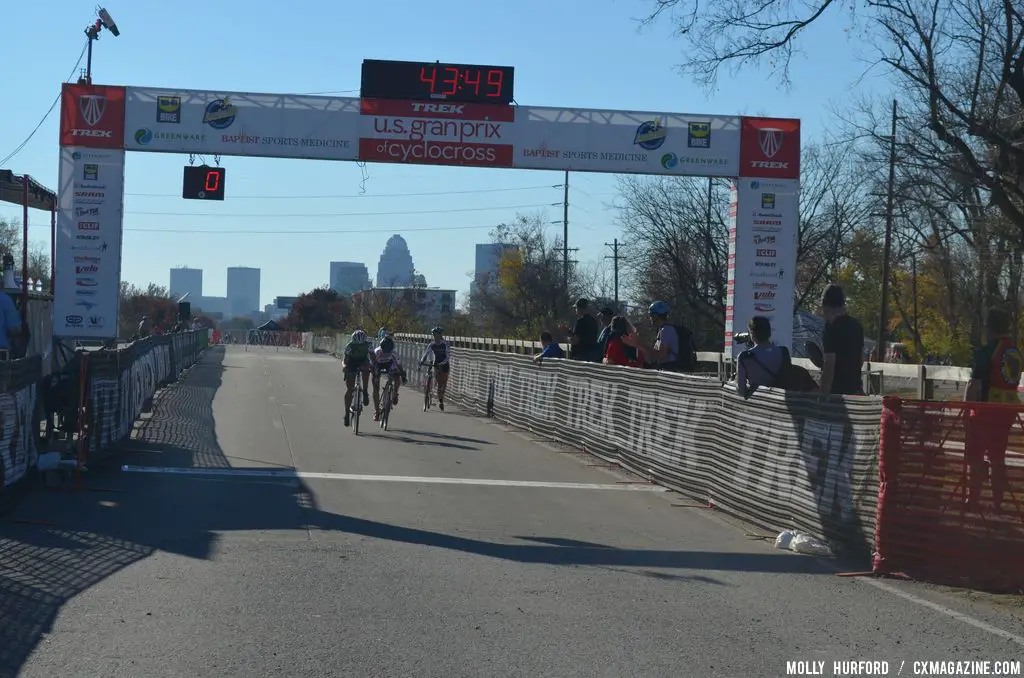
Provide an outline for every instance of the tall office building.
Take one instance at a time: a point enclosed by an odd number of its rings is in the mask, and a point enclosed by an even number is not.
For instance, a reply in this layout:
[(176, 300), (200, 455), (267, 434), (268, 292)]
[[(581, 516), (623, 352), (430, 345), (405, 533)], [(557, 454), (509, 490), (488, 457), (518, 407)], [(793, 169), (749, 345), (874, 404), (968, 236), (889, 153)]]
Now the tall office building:
[(177, 299), (188, 293), (189, 300), (193, 305), (197, 304), (202, 295), (203, 289), (203, 270), (184, 267), (170, 269), (170, 280), (169, 289), (171, 296)]
[(502, 257), (509, 251), (518, 251), (518, 245), (503, 243), (487, 243), (475, 245), (475, 256), (474, 283), (478, 286), (494, 280), (497, 275)]
[(228, 267), (227, 272), (227, 298), (229, 315), (233, 317), (248, 317), (251, 313), (260, 311), (260, 269), (247, 267)]
[(379, 260), (376, 279), (378, 287), (402, 287), (412, 285), (414, 264), (406, 242), (401, 236), (396, 234), (389, 239)]
[(342, 295), (349, 296), (360, 290), (369, 288), (371, 284), (368, 270), (365, 264), (356, 262), (343, 262), (331, 261), (330, 266), (330, 288)]

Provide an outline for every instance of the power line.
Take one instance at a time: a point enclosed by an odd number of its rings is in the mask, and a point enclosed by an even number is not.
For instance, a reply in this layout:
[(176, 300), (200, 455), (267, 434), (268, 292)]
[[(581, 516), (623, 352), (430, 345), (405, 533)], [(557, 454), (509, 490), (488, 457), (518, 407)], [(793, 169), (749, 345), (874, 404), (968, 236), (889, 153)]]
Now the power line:
[[(438, 196), (447, 195), (459, 195), (506, 192), (522, 191), (557, 188), (561, 185), (537, 185), (535, 186), (447, 191), (399, 193), (381, 194), (348, 194), (326, 195), (296, 195), (278, 196), (256, 195), (231, 195), (231, 199), (271, 199), (275, 200), (292, 199), (353, 199)], [(180, 193), (175, 194), (163, 193), (125, 193), (126, 196), (160, 197), (171, 197), (180, 199)]]
[(140, 228), (124, 228), (125, 231), (160, 233), (200, 233), (205, 235), (234, 234), (256, 235), (263, 234), (274, 235), (289, 234), (320, 234), (324, 235), (345, 234), (411, 232), (425, 232), (475, 230), (495, 228), (493, 223), (485, 225), (411, 228), (404, 226), (355, 229), (298, 230), (292, 229), (270, 230), (220, 230), (198, 229), (162, 229)]
[[(48, 118), (56, 106), (60, 101), (62, 93), (58, 94), (46, 113), (25, 140), (9, 154), (0, 161), (0, 166), (6, 165), (10, 160), (24, 149)], [(86, 53), (88, 46), (88, 40), (83, 48), (70, 75), (65, 81), (70, 81), (74, 74), (78, 69)]]
[(124, 214), (156, 216), (173, 216), (197, 218), (214, 218), (218, 219), (231, 218), (304, 218), (331, 218), (357, 216), (363, 217), (370, 216), (387, 216), (473, 212), (515, 210), (555, 206), (562, 203), (541, 203), (537, 204), (501, 206), (495, 207), (467, 208), (432, 210), (420, 210), (385, 212), (309, 213), (289, 214), (245, 213), (209, 213), (205, 214), (193, 213), (159, 212), (129, 211)]

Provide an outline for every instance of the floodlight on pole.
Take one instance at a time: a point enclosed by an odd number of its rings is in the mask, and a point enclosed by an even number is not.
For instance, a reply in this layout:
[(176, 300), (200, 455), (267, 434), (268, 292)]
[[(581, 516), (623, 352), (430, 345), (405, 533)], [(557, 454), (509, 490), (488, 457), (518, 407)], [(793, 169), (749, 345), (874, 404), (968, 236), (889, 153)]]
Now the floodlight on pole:
[(84, 31), (87, 37), (87, 61), (86, 72), (84, 78), (84, 83), (92, 84), (91, 71), (93, 42), (99, 39), (99, 34), (104, 27), (115, 37), (119, 36), (120, 32), (116, 24), (107, 10), (98, 6), (96, 10), (98, 17), (95, 22), (87, 27)]

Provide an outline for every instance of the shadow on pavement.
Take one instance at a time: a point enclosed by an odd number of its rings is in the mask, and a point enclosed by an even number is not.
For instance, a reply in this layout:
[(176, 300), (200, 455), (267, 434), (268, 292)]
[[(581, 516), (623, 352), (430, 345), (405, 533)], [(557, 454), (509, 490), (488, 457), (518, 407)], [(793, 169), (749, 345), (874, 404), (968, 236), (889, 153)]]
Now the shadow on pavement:
[[(740, 571), (774, 573), (828, 573), (811, 558), (778, 553), (737, 553), (617, 548), (549, 536), (530, 537), (536, 544), (497, 543), (321, 511), (304, 483), (293, 477), (272, 478), (262, 466), (259, 478), (200, 477), (168, 473), (124, 473), (114, 469), (91, 472), (87, 483), (111, 492), (57, 492), (40, 490), (26, 496), (6, 522), (0, 522), (0, 676), (15, 676), (52, 626), (63, 604), (91, 587), (159, 550), (198, 559), (212, 559), (221, 532), (289, 531), (335, 532), (532, 564), (593, 566), (606, 569), (629, 568), (632, 574), (672, 580), (715, 581), (697, 573), (653, 571), (658, 570)], [(213, 400), (222, 379), (224, 348), (207, 350), (199, 364), (180, 382), (161, 393), (150, 419), (139, 426), (134, 448), (152, 451), (122, 456), (123, 463), (152, 466), (224, 468), (230, 465), (218, 443), (213, 417)]]
[(494, 443), (490, 441), (475, 438), (451, 435), (420, 431), (412, 431), (400, 429), (390, 429), (391, 432), (403, 433), (426, 437), (472, 443), (483, 445), (493, 445)]
[(394, 435), (397, 431), (391, 428), (386, 434), (360, 432), (361, 437), (385, 439), (420, 446), (431, 446), (474, 451), (479, 451), (481, 448), (473, 446), (439, 440), (418, 440), (411, 437)]

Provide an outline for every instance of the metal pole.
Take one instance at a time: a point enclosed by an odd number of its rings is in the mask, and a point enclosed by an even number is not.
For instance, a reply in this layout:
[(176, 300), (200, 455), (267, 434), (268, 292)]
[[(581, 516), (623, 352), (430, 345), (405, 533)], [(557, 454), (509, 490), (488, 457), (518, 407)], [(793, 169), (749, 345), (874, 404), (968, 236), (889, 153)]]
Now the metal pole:
[(569, 260), (568, 235), (569, 237), (568, 224), (569, 196), (569, 172), (567, 169), (564, 173), (563, 219), (563, 276), (564, 296), (567, 301), (569, 297)]
[(50, 258), (51, 270), (50, 295), (53, 296), (55, 291), (55, 252), (56, 248), (55, 244), (56, 236), (56, 207), (51, 212), (51, 237)]
[(93, 43), (95, 38), (87, 29), (88, 42), (87, 53), (87, 57), (86, 80), (88, 84), (92, 85), (91, 70), (93, 47)]
[(617, 238), (613, 240), (613, 255), (614, 287), (615, 307), (616, 313), (620, 313), (619, 290), (619, 266), (618, 243)]
[(882, 292), (876, 357), (879, 362), (884, 361), (888, 318), (888, 300), (890, 284), (890, 265), (892, 242), (892, 235), (894, 204), (896, 149), (897, 102), (894, 98), (892, 108), (888, 188), (882, 276)]
[(917, 254), (916, 249), (912, 253), (912, 292), (914, 332), (915, 352), (919, 354), (922, 347), (920, 340), (918, 320), (918, 305), (917, 270)]
[(30, 179), (28, 175), (22, 175), (23, 191), (22, 265), (22, 305), (21, 314), (25, 329), (27, 329), (28, 319), (28, 264), (29, 214), (29, 185)]

